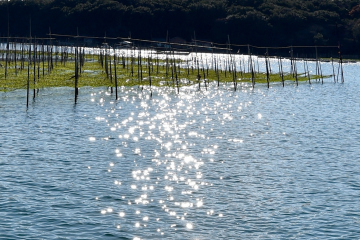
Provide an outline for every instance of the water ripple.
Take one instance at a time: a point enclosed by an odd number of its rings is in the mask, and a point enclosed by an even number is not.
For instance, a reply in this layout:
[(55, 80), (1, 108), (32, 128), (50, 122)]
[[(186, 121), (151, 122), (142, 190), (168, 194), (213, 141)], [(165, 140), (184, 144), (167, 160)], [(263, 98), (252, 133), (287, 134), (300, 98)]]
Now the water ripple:
[[(270, 89), (259, 85), (254, 89), (244, 86), (235, 93), (225, 87), (210, 86), (206, 92), (185, 87), (178, 95), (170, 88), (153, 89), (152, 99), (148, 89), (121, 87), (118, 101), (105, 89), (82, 88), (78, 104), (74, 106), (67, 88), (41, 90), (39, 96), (26, 112), (23, 92), (1, 93), (0, 160), (0, 215), (3, 220), (0, 224), (1, 239), (54, 239), (59, 238), (82, 239), (225, 239), (254, 238), (263, 239), (356, 238), (360, 235), (358, 205), (360, 185), (359, 146), (360, 120), (356, 64), (348, 64), (346, 68), (346, 84), (330, 83), (281, 87), (274, 84)], [(330, 66), (323, 65), (324, 71)]]

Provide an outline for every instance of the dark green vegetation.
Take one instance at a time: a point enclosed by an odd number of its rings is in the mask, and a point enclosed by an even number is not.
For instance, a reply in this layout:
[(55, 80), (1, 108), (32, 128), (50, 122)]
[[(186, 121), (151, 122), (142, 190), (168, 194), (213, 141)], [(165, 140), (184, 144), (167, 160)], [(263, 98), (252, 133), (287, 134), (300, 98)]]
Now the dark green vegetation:
[(127, 37), (131, 34), (132, 38), (151, 39), (165, 39), (168, 30), (169, 38), (176, 37), (181, 37), (190, 42), (196, 31), (196, 38), (222, 43), (226, 43), (228, 34), (233, 44), (250, 44), (262, 46), (317, 45), (338, 45), (339, 40), (342, 45), (342, 51), (344, 55), (359, 54), (358, 43), (360, 39), (360, 2), (356, 0), (197, 0), (54, 0), (11, 0), (10, 2), (0, 1), (0, 35), (7, 36), (8, 32), (7, 22), (9, 18), (9, 32), (11, 36), (28, 36), (30, 29), (29, 20), (31, 16), (32, 36), (44, 37), (50, 26), (53, 33), (77, 35), (77, 27), (80, 35), (97, 36), (104, 36), (106, 31), (107, 36), (120, 37)]

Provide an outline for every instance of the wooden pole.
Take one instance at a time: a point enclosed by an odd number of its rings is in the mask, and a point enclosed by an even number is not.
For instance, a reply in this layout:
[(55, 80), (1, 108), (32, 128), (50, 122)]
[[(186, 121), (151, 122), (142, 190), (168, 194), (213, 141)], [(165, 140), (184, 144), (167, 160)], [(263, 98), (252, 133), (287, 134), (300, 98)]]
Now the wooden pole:
[(28, 52), (29, 56), (28, 61), (28, 67), (27, 71), (28, 69), (27, 80), (27, 108), (29, 104), (29, 96), (30, 80), (30, 73), (31, 57), (31, 38), (29, 39)]
[(291, 46), (290, 50), (290, 54), (291, 68), (290, 72), (293, 76), (294, 77), (295, 77), (294, 73), (295, 73), (294, 61), (293, 52), (293, 47)]
[(41, 54), (41, 49), (39, 50), (38, 48), (37, 57), (37, 65), (38, 63), (37, 70), (37, 77), (39, 80), (40, 76), (40, 68)]
[(178, 74), (176, 70), (176, 64), (174, 52), (173, 50), (174, 65), (175, 71), (175, 75), (177, 90), (178, 95), (179, 93), (179, 85), (178, 78)]
[(335, 75), (334, 64), (333, 59), (331, 56), (332, 67), (333, 73), (334, 83), (336, 83)]
[(78, 89), (78, 47), (76, 47), (75, 52), (75, 104), (77, 103)]
[(296, 60), (294, 60), (294, 66), (293, 64), (294, 68), (294, 73), (296, 81), (296, 85), (298, 86), (298, 76), (297, 71)]
[(143, 70), (142, 61), (141, 48), (140, 51), (140, 80), (142, 87), (141, 89), (143, 90), (143, 82), (142, 84), (143, 78)]
[(323, 76), (322, 72), (321, 63), (319, 59), (319, 67), (320, 75), (322, 83), (323, 85)]
[(282, 60), (280, 56), (280, 64), (281, 72), (282, 84), (284, 88), (284, 74), (283, 73)]
[(308, 79), (310, 85), (311, 83), (311, 79), (308, 67), (308, 64), (306, 60), (306, 68)]
[(117, 76), (116, 63), (117, 65), (116, 60), (116, 53), (114, 48), (114, 69), (115, 85), (115, 89), (116, 101), (118, 98), (118, 89), (117, 80)]
[(34, 48), (33, 51), (34, 49), (33, 60), (34, 58), (33, 63), (33, 68), (34, 76), (33, 81), (34, 85), (33, 94), (33, 99), (35, 99), (36, 93), (36, 47), (37, 49), (36, 44), (36, 36), (34, 41), (33, 48)]
[(317, 46), (315, 46), (316, 58), (316, 77), (317, 75), (316, 80), (320, 80), (318, 78), (318, 75), (320, 75), (319, 71), (318, 58)]
[(111, 93), (113, 93), (112, 80), (112, 69), (111, 64), (112, 66), (111, 62), (110, 47), (109, 48), (109, 69), (110, 75), (111, 89)]
[(151, 95), (149, 96), (152, 97), (152, 92), (151, 85), (152, 87), (151, 77), (151, 73), (150, 62), (148, 62), (148, 72), (149, 82)]
[(138, 69), (137, 67), (138, 82), (140, 82), (140, 87), (142, 84), (141, 85), (140, 73), (140, 69), (141, 55), (141, 49), (139, 46), (137, 60)]
[(269, 88), (270, 77), (269, 72), (269, 65), (268, 61), (269, 63), (268, 55), (268, 51), (266, 51), (265, 56), (266, 71), (267, 81), (267, 87)]
[(44, 43), (42, 43), (42, 72), (44, 78), (45, 72), (45, 54)]
[(9, 52), (9, 36), (7, 39), (6, 51), (5, 64), (5, 81), (7, 77), (7, 68), (8, 64)]
[(229, 34), (228, 37), (228, 47), (227, 51), (229, 55), (230, 58), (229, 59), (230, 63), (229, 61), (229, 72), (230, 74), (232, 70), (233, 75), (233, 79), (234, 91), (238, 90), (237, 89), (236, 74), (236, 70), (234, 64), (234, 62), (232, 58), (231, 52), (231, 48)]
[(14, 48), (14, 56), (15, 70), (15, 74), (17, 77), (17, 42), (15, 39)]

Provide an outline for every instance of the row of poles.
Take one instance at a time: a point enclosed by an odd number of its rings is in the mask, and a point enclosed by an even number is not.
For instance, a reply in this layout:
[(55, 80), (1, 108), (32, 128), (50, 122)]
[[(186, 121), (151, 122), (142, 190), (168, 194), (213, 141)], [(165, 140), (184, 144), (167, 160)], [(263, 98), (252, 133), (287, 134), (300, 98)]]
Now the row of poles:
[[(134, 74), (134, 65), (137, 64), (137, 75), (141, 87), (143, 90), (143, 82), (146, 75), (152, 96), (152, 76), (158, 74), (160, 66), (165, 70), (166, 78), (171, 78), (172, 84), (179, 93), (180, 80), (183, 75), (188, 77), (190, 74), (196, 74), (200, 90), (202, 80), (206, 90), (209, 83), (208, 77), (209, 73), (209, 69), (214, 69), (217, 80), (217, 85), (220, 86), (220, 73), (227, 77), (232, 76), (235, 92), (237, 88), (237, 79), (245, 73), (251, 73), (251, 78), (252, 86), (255, 87), (255, 77), (256, 73), (260, 73), (259, 66), (259, 56), (254, 57), (251, 52), (250, 45), (248, 45), (248, 59), (247, 66), (243, 57), (236, 61), (236, 58), (239, 53), (232, 53), (232, 48), (246, 45), (231, 45), (229, 37), (226, 47), (213, 47), (214, 44), (205, 47), (211, 50), (211, 62), (208, 62), (208, 58), (204, 59), (202, 54), (197, 52), (199, 47), (203, 47), (198, 45), (195, 37), (195, 44), (178, 44), (166, 42), (160, 42), (137, 39), (131, 40), (139, 43), (146, 42), (168, 44), (171, 48), (166, 48), (164, 53), (165, 57), (164, 61), (160, 64), (160, 57), (151, 49), (143, 50), (139, 45), (136, 49), (134, 46), (119, 53), (115, 48), (105, 43), (97, 55), (99, 61), (111, 83), (115, 83), (115, 88), (116, 100), (118, 98), (117, 64), (123, 67), (133, 78)], [(17, 71), (21, 71), (25, 70), (25, 62), (27, 62), (27, 106), (29, 105), (30, 85), (31, 80), (33, 80), (34, 88), (34, 93), (33, 98), (35, 98), (36, 90), (35, 86), (41, 75), (50, 74), (54, 67), (60, 64), (65, 65), (68, 60), (74, 61), (75, 95), (75, 104), (77, 101), (78, 91), (78, 81), (85, 64), (85, 47), (80, 47), (78, 42), (75, 47), (54, 46), (51, 43), (55, 39), (53, 34), (48, 38), (18, 38), (11, 42), (9, 37), (7, 40), (6, 47), (0, 56), (1, 60), (5, 62), (5, 79), (7, 78), (9, 65), (13, 64), (17, 76)], [(298, 79), (299, 59), (295, 58), (293, 52), (293, 47), (290, 47), (290, 72), (296, 80), (296, 84), (298, 84)], [(339, 50), (339, 65), (336, 73), (332, 57), (331, 59), (333, 71), (334, 82), (344, 81), (341, 52)], [(176, 45), (184, 47), (185, 46), (194, 54), (188, 55), (192, 57), (184, 61), (176, 58), (175, 50), (184, 50), (175, 48)], [(267, 47), (264, 56), (266, 73), (267, 85), (269, 87), (272, 70), (268, 48)], [(316, 75), (320, 77), (323, 83), (323, 77), (320, 59), (317, 57), (317, 47), (315, 47), (316, 55)], [(284, 87), (284, 80), (283, 57), (277, 57), (280, 78)], [(311, 81), (307, 59), (302, 59), (304, 73), (311, 85)], [(222, 58), (218, 55), (214, 54), (214, 50), (220, 51), (225, 51), (227, 58)], [(92, 48), (92, 53), (94, 58), (96, 48)], [(45, 71), (45, 62), (47, 62), (47, 71)], [(71, 36), (76, 39), (81, 38), (78, 36)], [(29, 79), (32, 71), (33, 78)], [(44, 45), (44, 41), (51, 42)], [(73, 54), (69, 57), (69, 52)]]
[[(259, 57), (253, 57), (250, 51), (247, 69), (244, 59), (236, 61), (236, 56), (229, 51), (226, 59), (221, 60), (213, 54), (211, 60), (211, 67), (207, 59), (204, 61), (201, 54), (197, 54), (184, 62), (175, 58), (175, 51), (173, 50), (166, 53), (165, 61), (162, 67), (166, 69), (166, 78), (168, 78), (171, 71), (171, 77), (173, 85), (179, 90), (179, 80), (182, 75), (188, 78), (190, 71), (194, 75), (194, 68), (197, 73), (197, 79), (199, 83), (199, 90), (201, 87), (201, 78), (203, 77), (205, 88), (207, 88), (208, 82), (206, 82), (209, 72), (209, 68), (214, 69), (217, 78), (218, 86), (220, 82), (220, 74), (224, 74), (224, 77), (232, 76), (235, 90), (237, 86), (237, 77), (242, 76), (245, 72), (251, 73), (251, 77), (253, 88), (255, 85), (255, 74), (260, 73), (259, 66)], [(132, 77), (134, 76), (134, 65), (137, 60), (138, 70), (138, 77), (140, 85), (142, 85), (143, 79), (143, 64), (142, 49), (137, 47), (137, 57), (135, 53), (135, 48), (132, 48), (127, 55), (130, 56), (129, 64), (125, 63), (124, 54), (119, 60), (124, 69), (127, 64), (126, 68)], [(311, 78), (308, 63), (309, 59), (298, 59), (293, 56), (293, 51), (291, 48), (290, 67), (290, 73), (296, 80), (298, 86), (298, 65), (299, 60), (303, 62), (303, 68), (304, 76), (308, 78), (309, 85), (311, 82)], [(149, 82), (151, 88), (151, 74), (159, 73), (159, 58), (154, 58), (150, 52), (145, 60)], [(111, 65), (105, 60), (109, 58), (109, 51), (102, 51), (99, 56), (101, 66), (105, 68), (106, 75), (110, 78), (112, 83)], [(344, 83), (342, 64), (340, 60), (336, 75), (333, 57), (331, 59), (334, 81), (339, 83), (339, 76)], [(267, 50), (264, 56), (266, 71), (267, 86), (269, 87), (270, 81), (270, 76), (272, 72), (270, 57)], [(310, 61), (315, 61), (316, 69), (316, 76), (318, 76), (318, 80), (323, 82), (323, 76), (320, 58)], [(279, 74), (282, 80), (283, 87), (285, 80), (284, 78), (283, 57), (277, 57), (279, 69)], [(116, 52), (114, 48), (113, 53), (116, 60)], [(183, 74), (179, 69), (184, 69)], [(115, 67), (115, 59), (114, 64)]]
[[(57, 64), (64, 65), (73, 58), (69, 58), (69, 47), (60, 47), (49, 44), (44, 44), (44, 39), (31, 38), (27, 41), (20, 41), (22, 42), (15, 41), (13, 42), (7, 41), (5, 49), (0, 56), (0, 60), (4, 62), (4, 66), (0, 66), (0, 67), (4, 67), (4, 79), (8, 79), (8, 71), (10, 67), (15, 69), (15, 75), (17, 76), (19, 72), (27, 70), (27, 81), (26, 85), (27, 93), (27, 106), (29, 105), (30, 91), (30, 82), (33, 81), (34, 88), (33, 91), (33, 98), (35, 98), (36, 94), (40, 89), (36, 89), (36, 83), (41, 80), (41, 76), (49, 75)], [(77, 47), (75, 53), (75, 85), (77, 85), (78, 78), (85, 61), (84, 52), (79, 52)], [(78, 92), (76, 89), (76, 96)], [(25, 65), (27, 62), (27, 68)], [(45, 66), (46, 63), (47, 69)]]

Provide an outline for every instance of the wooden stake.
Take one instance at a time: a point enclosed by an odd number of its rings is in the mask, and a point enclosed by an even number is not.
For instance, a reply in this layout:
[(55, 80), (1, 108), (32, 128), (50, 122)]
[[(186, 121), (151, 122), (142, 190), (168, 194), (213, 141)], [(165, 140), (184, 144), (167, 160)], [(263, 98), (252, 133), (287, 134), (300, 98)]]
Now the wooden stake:
[(114, 69), (115, 83), (115, 87), (116, 101), (118, 98), (118, 91), (117, 78), (116, 63), (117, 65), (116, 60), (116, 53), (114, 48)]
[(269, 63), (268, 63), (269, 61), (268, 56), (268, 52), (266, 52), (265, 55), (266, 72), (267, 80), (267, 87), (269, 88), (270, 77), (269, 72)]
[(27, 108), (29, 104), (29, 95), (30, 79), (30, 73), (31, 57), (31, 37), (30, 40), (28, 41), (30, 41), (28, 46), (29, 46), (28, 50), (29, 54), (28, 63), (28, 67), (27, 71), (28, 69), (27, 82)]
[(36, 86), (35, 88), (36, 82), (36, 47), (37, 49), (36, 44), (36, 36), (34, 42), (33, 48), (34, 46), (33, 63), (33, 68), (34, 76), (33, 81), (34, 85), (33, 94), (33, 99), (35, 99), (36, 91)]
[(78, 47), (76, 47), (75, 52), (75, 104), (77, 103), (78, 89)]
[(334, 83), (336, 83), (335, 75), (334, 64), (333, 59), (331, 56), (332, 67), (333, 73)]

